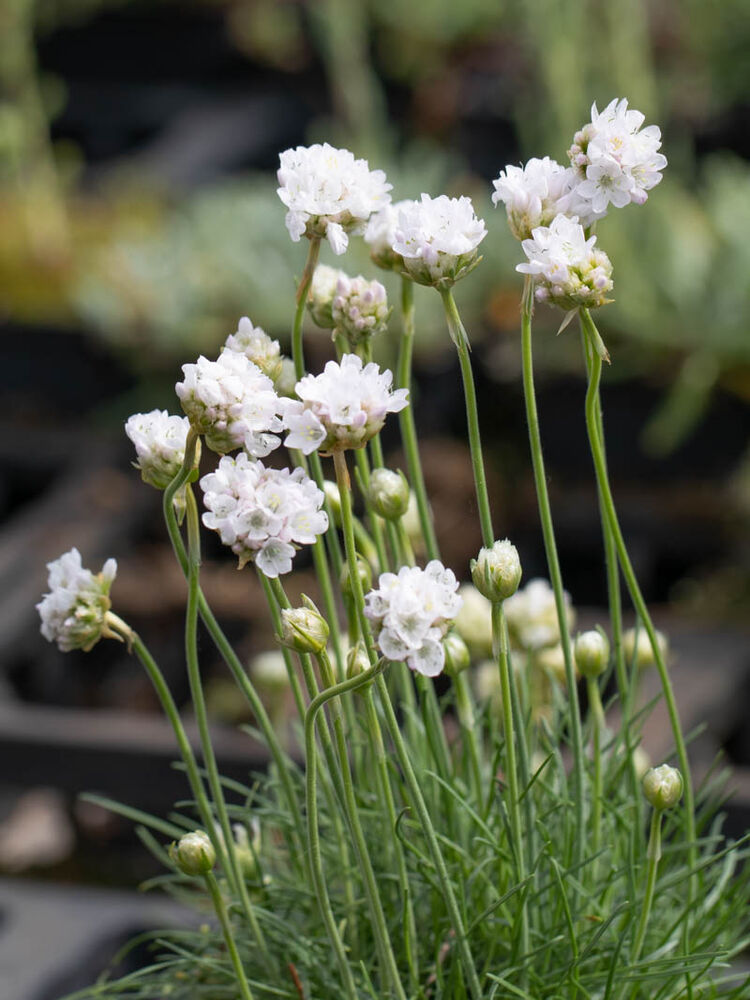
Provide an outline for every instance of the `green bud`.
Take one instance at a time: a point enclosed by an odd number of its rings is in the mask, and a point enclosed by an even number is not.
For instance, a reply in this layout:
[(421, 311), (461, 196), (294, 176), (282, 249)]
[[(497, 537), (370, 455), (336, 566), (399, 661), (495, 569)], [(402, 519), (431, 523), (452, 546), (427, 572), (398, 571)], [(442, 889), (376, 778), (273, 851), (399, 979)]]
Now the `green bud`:
[(598, 630), (591, 630), (578, 634), (575, 641), (574, 652), (576, 666), (583, 676), (589, 678), (598, 677), (606, 669), (609, 659), (609, 642), (605, 634)]
[(443, 639), (443, 647), (445, 654), (445, 669), (451, 676), (455, 677), (469, 667), (471, 659), (469, 650), (465, 642), (457, 632), (451, 631)]
[(348, 651), (346, 658), (347, 667), (346, 672), (347, 679), (351, 679), (360, 675), (370, 668), (370, 663), (368, 655), (365, 648), (362, 643), (358, 643)]
[(683, 780), (680, 771), (666, 763), (658, 767), (649, 769), (643, 778), (642, 785), (644, 794), (649, 804), (656, 810), (661, 812), (677, 804), (683, 794)]
[(410, 492), (409, 486), (403, 472), (382, 468), (374, 469), (371, 475), (368, 496), (369, 501), (376, 513), (387, 520), (397, 520), (405, 514), (409, 506)]
[(323, 487), (324, 492), (334, 518), (337, 524), (340, 524), (341, 514), (341, 501), (340, 492), (337, 484), (329, 480), (324, 480)]
[(205, 875), (211, 871), (216, 861), (216, 852), (210, 839), (204, 831), (197, 830), (182, 837), (177, 843), (170, 846), (170, 855), (173, 861), (183, 873), (190, 876)]
[[(371, 589), (372, 581), (372, 571), (368, 562), (359, 555), (357, 555), (357, 569), (363, 593), (367, 592)], [(353, 595), (349, 570), (349, 564), (346, 560), (343, 564), (340, 577), (340, 585), (345, 596), (349, 599), (353, 599)]]
[(491, 548), (482, 548), (476, 560), (472, 560), (470, 565), (472, 577), (475, 586), (484, 597), (493, 602), (500, 602), (512, 596), (517, 590), (521, 580), (522, 570), (517, 549), (508, 539), (496, 541)]
[[(637, 630), (632, 628), (626, 630), (623, 634), (623, 650), (627, 662), (633, 664), (639, 669), (645, 669), (656, 664), (651, 643), (646, 630), (642, 627)], [(659, 649), (663, 658), (666, 659), (668, 652), (668, 641), (664, 634), (656, 629), (656, 638)]]
[(302, 596), (304, 607), (288, 609), (283, 609), (281, 613), (282, 621), (282, 632), (278, 639), (281, 644), (298, 652), (318, 654), (326, 648), (329, 632), (329, 626), (312, 601), (307, 596)]

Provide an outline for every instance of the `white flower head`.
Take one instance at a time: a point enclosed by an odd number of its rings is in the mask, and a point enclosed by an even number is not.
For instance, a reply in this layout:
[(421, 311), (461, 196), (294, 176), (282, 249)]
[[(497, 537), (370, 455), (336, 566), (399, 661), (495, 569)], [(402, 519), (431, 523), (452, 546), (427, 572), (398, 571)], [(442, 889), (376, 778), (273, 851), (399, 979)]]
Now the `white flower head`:
[(549, 225), (556, 215), (567, 212), (571, 202), (573, 187), (579, 178), (572, 167), (563, 167), (548, 156), (542, 159), (532, 158), (523, 167), (508, 165), (493, 183), (495, 191), (491, 199), (496, 206), (500, 202), (505, 204), (509, 225), (514, 236), (520, 240), (529, 238), (536, 227)]
[(403, 256), (406, 272), (418, 283), (438, 287), (449, 287), (475, 267), (479, 260), (477, 248), (487, 234), (483, 220), (477, 218), (470, 199), (464, 196), (457, 199), (442, 195), (434, 199), (423, 193), (420, 201), (405, 201), (400, 208), (392, 246), (393, 251)]
[(50, 590), (36, 606), (41, 618), (41, 633), (48, 641), (57, 643), (59, 649), (64, 652), (75, 649), (90, 650), (102, 636), (107, 634), (106, 617), (111, 605), (109, 592), (117, 570), (115, 559), (108, 559), (98, 575), (82, 567), (81, 556), (75, 547), (46, 566), (49, 570), (48, 583)]
[(348, 246), (348, 234), (362, 233), (371, 214), (389, 202), (391, 189), (382, 170), (371, 171), (366, 160), (356, 158), (349, 150), (335, 148), (326, 143), (286, 150), (280, 154), (280, 165), (277, 175), (279, 186), (277, 193), (287, 209), (286, 225), (293, 241), (298, 242), (302, 236), (327, 238), (335, 254), (342, 254)]
[(335, 296), (332, 301), (332, 317), (335, 333), (343, 335), (352, 347), (385, 331), (390, 311), (385, 287), (378, 280), (369, 280), (360, 275), (352, 279), (343, 273), (338, 279)]
[(462, 599), (462, 606), (455, 619), (455, 627), (476, 658), (487, 658), (492, 656), (492, 607), (490, 601), (480, 593), (478, 589), (471, 583), (463, 583), (459, 589), (459, 595)]
[(381, 429), (389, 412), (398, 412), (408, 404), (408, 389), (392, 390), (392, 374), (389, 369), (382, 372), (374, 362), (364, 365), (358, 355), (344, 354), (339, 362), (329, 361), (320, 375), (305, 375), (296, 385), (298, 400), (284, 400), (284, 424), (289, 433), (284, 442), (287, 447), (300, 450), (307, 455), (318, 449), (325, 454), (340, 450), (360, 448)]
[[(560, 642), (560, 634), (554, 593), (550, 585), (546, 580), (537, 578), (532, 580), (503, 603), (510, 633), (521, 648), (527, 651), (536, 651), (548, 646), (552, 646)], [(566, 610), (569, 627), (573, 627), (575, 620), (575, 613), (571, 605), (569, 594), (565, 593)]]
[(225, 343), (225, 348), (243, 355), (260, 369), (271, 381), (275, 383), (281, 371), (282, 361), (279, 342), (272, 339), (261, 327), (254, 327), (250, 319), (246, 315), (240, 319), (236, 333), (229, 336)]
[(402, 254), (395, 252), (393, 248), (400, 210), (410, 202), (404, 201), (385, 205), (377, 212), (371, 216), (364, 233), (364, 240), (370, 247), (370, 256), (374, 263), (382, 269), (403, 272), (404, 264)]
[(215, 363), (201, 356), (196, 364), (183, 364), (184, 381), (176, 384), (176, 391), (183, 408), (195, 430), (204, 435), (208, 447), (220, 454), (243, 448), (254, 457), (264, 457), (281, 444), (277, 435), (283, 428), (280, 416), (281, 404), (270, 379), (243, 354), (225, 348)]
[(381, 574), (378, 589), (370, 591), (365, 598), (365, 611), (372, 624), (380, 650), (388, 660), (405, 661), (411, 669), (429, 677), (437, 676), (444, 669), (445, 653), (441, 641), (461, 606), (461, 597), (457, 594), (458, 583), (452, 571), (445, 568), (438, 560), (433, 560), (423, 569), (416, 567), (402, 567), (397, 575), (392, 573)]
[[(129, 417), (125, 424), (125, 432), (135, 446), (137, 461), (133, 464), (140, 470), (143, 481), (161, 490), (165, 489), (180, 470), (184, 459), (187, 435), (191, 424), (185, 416), (169, 415), (167, 411), (154, 410), (148, 413), (138, 413)], [(197, 469), (200, 458), (200, 448), (197, 446), (194, 468)]]
[(204, 504), (207, 509), (202, 518), (205, 526), (218, 532), (222, 541), (238, 556), (240, 569), (251, 559), (268, 578), (291, 572), (295, 550), (302, 544), (312, 544), (328, 527), (327, 515), (321, 509), (324, 499), (322, 491), (298, 468), (294, 470), (265, 468), (261, 461), (253, 461), (243, 452), (235, 458), (223, 456), (215, 472), (202, 478), (200, 484), (204, 493)]
[(308, 295), (307, 307), (314, 322), (323, 329), (332, 329), (335, 325), (332, 314), (332, 308), (333, 300), (337, 293), (337, 289), (340, 279), (347, 277), (345, 271), (325, 265), (318, 265), (315, 270)]
[(557, 215), (549, 227), (536, 227), (531, 238), (521, 243), (528, 260), (516, 266), (517, 271), (533, 276), (537, 285), (536, 300), (549, 302), (566, 310), (572, 310), (582, 306), (593, 308), (610, 301), (605, 295), (613, 288), (611, 263), (605, 253), (595, 247), (596, 235), (586, 239), (584, 230), (575, 217)]
[(573, 202), (569, 210), (576, 213), (585, 225), (605, 215), (610, 204), (620, 208), (630, 203), (644, 204), (649, 192), (662, 178), (662, 171), (667, 164), (666, 158), (659, 150), (661, 146), (661, 131), (654, 124), (643, 129), (644, 115), (635, 109), (628, 109), (627, 99), (613, 99), (601, 113), (594, 102), (591, 111), (591, 121), (575, 134), (573, 144), (568, 152), (573, 167), (579, 178)]

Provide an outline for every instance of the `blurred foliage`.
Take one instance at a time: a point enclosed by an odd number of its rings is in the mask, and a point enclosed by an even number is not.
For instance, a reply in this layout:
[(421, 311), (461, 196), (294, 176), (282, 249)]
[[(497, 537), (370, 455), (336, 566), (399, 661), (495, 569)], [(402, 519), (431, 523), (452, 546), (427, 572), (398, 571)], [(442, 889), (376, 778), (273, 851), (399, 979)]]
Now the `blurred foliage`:
[[(555, 0), (424, 0), (418, 5), (385, 0), (192, 0), (220, 11), (233, 44), (251, 60), (294, 75), (319, 62), (326, 75), (331, 112), (314, 122), (307, 139), (346, 144), (388, 171), (397, 198), (442, 192), (470, 194), (489, 224), (482, 266), (458, 295), (476, 340), (485, 332), (497, 339), (496, 368), (515, 370), (518, 284), (513, 269), (520, 251), (489, 202), (488, 176), (474, 177), (466, 164), (496, 175), (508, 159), (549, 154), (563, 162), (568, 135), (587, 118), (592, 97), (603, 103), (619, 93), (663, 127), (670, 164), (666, 179), (640, 211), (615, 212), (599, 226), (599, 240), (615, 262), (616, 303), (602, 315), (602, 325), (615, 344), (620, 372), (659, 371), (673, 384), (645, 439), (657, 451), (673, 449), (699, 419), (716, 383), (749, 396), (750, 250), (743, 235), (750, 221), (750, 166), (736, 156), (712, 155), (696, 163), (696, 141), (714, 150), (743, 137), (731, 131), (750, 91), (750, 11), (745, 0), (708, 5), (695, 0), (580, 0), (562, 5)], [(0, 7), (0, 203), (5, 221), (0, 234), (0, 293), (6, 315), (22, 320), (85, 326), (127, 354), (139, 369), (216, 348), (244, 312), (279, 337), (288, 327), (291, 283), (304, 253), (288, 239), (270, 175), (234, 178), (181, 194), (134, 186), (123, 174), (112, 175), (95, 196), (79, 188), (80, 158), (70, 145), (52, 145), (48, 125), (66, 101), (64, 81), (46, 78), (37, 65), (35, 38), (128, 0), (5, 0)], [(437, 306), (424, 294), (419, 301), (422, 350), (445, 342)], [(561, 337), (541, 359), (551, 366), (578, 366), (574, 337)], [(361, 245), (342, 262), (349, 272), (371, 272)]]

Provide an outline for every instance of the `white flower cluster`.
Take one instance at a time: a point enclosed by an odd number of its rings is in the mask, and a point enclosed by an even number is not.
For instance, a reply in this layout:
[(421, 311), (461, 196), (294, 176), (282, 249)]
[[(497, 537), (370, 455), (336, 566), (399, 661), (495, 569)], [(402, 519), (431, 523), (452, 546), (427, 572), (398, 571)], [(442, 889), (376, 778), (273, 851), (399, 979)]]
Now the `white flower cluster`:
[(109, 592), (117, 570), (115, 559), (108, 559), (99, 574), (95, 575), (83, 567), (78, 549), (74, 548), (46, 566), (49, 570), (48, 583), (50, 590), (36, 606), (41, 619), (41, 633), (49, 642), (56, 642), (61, 651), (66, 652), (75, 649), (90, 650), (102, 636), (106, 626), (105, 618), (110, 607)]
[(445, 568), (438, 560), (433, 560), (423, 569), (416, 567), (402, 567), (397, 575), (392, 573), (381, 574), (378, 589), (370, 591), (365, 597), (365, 611), (373, 626), (378, 644), (384, 656), (393, 661), (405, 661), (411, 669), (429, 677), (437, 676), (444, 669), (445, 657), (442, 641), (451, 621), (460, 609), (462, 601), (457, 591), (458, 583), (452, 571)]
[(281, 404), (270, 379), (244, 355), (225, 348), (215, 363), (201, 356), (196, 364), (183, 364), (184, 381), (176, 384), (176, 392), (192, 426), (204, 436), (207, 446), (220, 454), (243, 448), (254, 457), (264, 457), (281, 444), (277, 435), (283, 428), (280, 416)]
[(328, 527), (327, 515), (321, 509), (325, 496), (301, 469), (268, 469), (259, 461), (253, 461), (243, 452), (235, 458), (223, 456), (215, 472), (202, 478), (200, 484), (204, 493), (204, 504), (207, 509), (202, 518), (205, 526), (218, 532), (222, 541), (238, 556), (240, 569), (251, 559), (265, 575), (273, 578), (291, 571), (296, 547), (302, 544), (312, 544)]
[(378, 280), (369, 280), (360, 275), (352, 278), (342, 273), (338, 280), (335, 294), (331, 306), (335, 332), (344, 335), (352, 346), (383, 332), (386, 328), (389, 312), (386, 289)]
[(254, 327), (250, 319), (245, 316), (240, 319), (236, 333), (229, 336), (225, 343), (225, 348), (243, 355), (254, 364), (273, 382), (277, 380), (282, 368), (282, 361), (279, 342), (272, 339), (261, 327)]
[[(168, 414), (167, 411), (154, 410), (148, 413), (138, 413), (129, 417), (125, 424), (125, 432), (136, 448), (137, 461), (134, 466), (140, 470), (143, 481), (159, 489), (165, 489), (178, 473), (183, 463), (187, 436), (190, 425), (188, 418)], [(196, 454), (196, 466), (200, 454), (197, 449)]]
[(335, 148), (326, 143), (286, 150), (280, 154), (280, 167), (277, 174), (279, 184), (278, 195), (287, 208), (286, 225), (293, 241), (298, 242), (303, 235), (310, 237), (326, 237), (335, 254), (342, 254), (348, 246), (348, 234), (362, 232), (371, 214), (390, 201), (391, 185), (387, 183), (383, 170), (371, 171), (366, 160), (356, 159), (349, 150)]
[(601, 113), (594, 102), (591, 111), (591, 121), (575, 134), (573, 144), (568, 152), (572, 164), (580, 179), (575, 191), (577, 204), (572, 209), (587, 223), (606, 214), (608, 206), (623, 207), (630, 203), (643, 204), (648, 196), (647, 192), (662, 180), (661, 172), (667, 164), (666, 157), (658, 151), (661, 145), (661, 133), (658, 126), (651, 125), (641, 129), (646, 116), (634, 109), (628, 109), (627, 99), (613, 99)]
[(558, 214), (549, 227), (540, 226), (534, 229), (532, 239), (523, 240), (522, 247), (528, 259), (525, 263), (517, 265), (516, 270), (533, 276), (538, 284), (535, 293), (537, 300), (550, 302), (566, 310), (576, 309), (580, 306), (595, 308), (607, 302), (606, 293), (612, 289), (612, 266), (607, 254), (595, 247), (596, 235), (587, 240), (582, 226), (573, 218)]
[[(535, 651), (560, 642), (560, 635), (554, 593), (548, 581), (538, 578), (532, 580), (504, 603), (505, 614), (512, 637), (521, 648), (528, 651)], [(575, 619), (575, 613), (571, 605), (570, 598), (566, 592), (565, 598), (568, 623), (572, 629)]]
[(329, 361), (320, 375), (305, 375), (296, 385), (298, 400), (284, 400), (284, 424), (289, 433), (284, 443), (287, 447), (301, 450), (305, 455), (317, 450), (324, 453), (361, 447), (381, 429), (389, 412), (398, 412), (408, 404), (408, 389), (391, 390), (392, 374), (389, 369), (382, 372), (375, 363), (369, 363), (363, 367), (361, 358), (352, 354), (344, 354), (339, 362)]
[(528, 239), (536, 227), (549, 225), (558, 214), (567, 212), (572, 200), (572, 190), (578, 179), (573, 168), (562, 166), (548, 156), (541, 159), (533, 158), (523, 167), (508, 165), (493, 183), (495, 189), (492, 200), (495, 205), (501, 202), (505, 203), (510, 229), (518, 240)]
[(400, 209), (391, 250), (403, 257), (405, 268), (414, 281), (424, 285), (449, 286), (470, 271), (477, 263), (477, 248), (487, 234), (483, 220), (477, 218), (470, 199), (464, 196), (457, 199), (443, 195), (433, 198), (423, 193), (420, 201), (406, 201)]

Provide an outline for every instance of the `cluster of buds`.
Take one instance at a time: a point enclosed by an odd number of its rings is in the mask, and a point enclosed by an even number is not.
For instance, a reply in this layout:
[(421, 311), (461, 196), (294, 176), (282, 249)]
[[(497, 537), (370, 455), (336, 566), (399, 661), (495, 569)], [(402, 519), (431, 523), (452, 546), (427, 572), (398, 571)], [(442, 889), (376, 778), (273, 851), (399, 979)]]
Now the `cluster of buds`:
[(331, 303), (331, 316), (335, 334), (343, 335), (352, 347), (385, 331), (390, 311), (385, 287), (378, 280), (369, 280), (360, 275), (352, 279), (343, 273), (339, 278), (336, 287), (336, 291)]
[(276, 383), (282, 372), (283, 360), (281, 356), (279, 341), (272, 339), (261, 327), (254, 327), (250, 319), (246, 316), (240, 319), (236, 333), (229, 336), (225, 343), (226, 349), (233, 351), (244, 356), (261, 370), (272, 382)]

